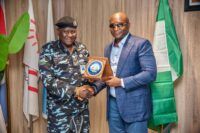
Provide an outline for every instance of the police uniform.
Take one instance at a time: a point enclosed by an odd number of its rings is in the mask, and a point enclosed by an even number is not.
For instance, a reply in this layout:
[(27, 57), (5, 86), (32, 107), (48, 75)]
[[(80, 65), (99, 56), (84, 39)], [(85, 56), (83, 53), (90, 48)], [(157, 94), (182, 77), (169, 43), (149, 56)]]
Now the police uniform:
[[(48, 88), (47, 89), (47, 102), (48, 124), (47, 129), (49, 133), (89, 133), (89, 117), (88, 104), (88, 100), (80, 101), (75, 97), (74, 91), (76, 87), (84, 85), (89, 84), (86, 79), (83, 79), (81, 75), (81, 71), (86, 64), (89, 53), (85, 46), (81, 43), (75, 41), (73, 46), (74, 50), (71, 54), (64, 46), (60, 40), (56, 40), (48, 43), (43, 46), (40, 55), (39, 68), (44, 87)], [(77, 25), (74, 19), (69, 17), (64, 17), (56, 24), (59, 28), (63, 28), (67, 26), (72, 27)]]

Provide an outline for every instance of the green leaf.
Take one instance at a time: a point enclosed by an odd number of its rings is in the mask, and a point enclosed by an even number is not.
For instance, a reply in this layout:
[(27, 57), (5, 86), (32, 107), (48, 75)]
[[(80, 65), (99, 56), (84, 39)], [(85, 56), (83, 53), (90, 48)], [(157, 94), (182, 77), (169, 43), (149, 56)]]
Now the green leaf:
[(9, 37), (8, 36), (9, 46), (9, 53), (12, 54), (19, 52), (23, 46), (25, 41), (26, 41), (29, 31), (30, 21), (29, 22), (30, 18), (28, 12), (25, 12), (18, 20), (15, 24)]
[(1, 35), (0, 36), (0, 71), (4, 70), (5, 68), (8, 56), (8, 43), (5, 37)]

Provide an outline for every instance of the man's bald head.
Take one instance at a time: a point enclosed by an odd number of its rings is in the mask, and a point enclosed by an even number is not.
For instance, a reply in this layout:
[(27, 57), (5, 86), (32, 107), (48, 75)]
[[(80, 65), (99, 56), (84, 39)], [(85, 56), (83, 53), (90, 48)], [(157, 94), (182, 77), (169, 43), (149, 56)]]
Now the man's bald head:
[(110, 18), (110, 22), (114, 19), (122, 20), (123, 21), (127, 23), (129, 23), (129, 19), (127, 15), (125, 14), (127, 13), (121, 12), (116, 12), (118, 13), (114, 13)]

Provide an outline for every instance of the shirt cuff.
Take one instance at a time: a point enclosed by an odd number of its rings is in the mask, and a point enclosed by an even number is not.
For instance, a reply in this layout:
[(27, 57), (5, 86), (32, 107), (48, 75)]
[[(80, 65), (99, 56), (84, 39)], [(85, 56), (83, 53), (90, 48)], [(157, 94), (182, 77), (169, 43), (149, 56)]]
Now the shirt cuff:
[(125, 87), (123, 79), (119, 79), (121, 80), (121, 85), (124, 89)]

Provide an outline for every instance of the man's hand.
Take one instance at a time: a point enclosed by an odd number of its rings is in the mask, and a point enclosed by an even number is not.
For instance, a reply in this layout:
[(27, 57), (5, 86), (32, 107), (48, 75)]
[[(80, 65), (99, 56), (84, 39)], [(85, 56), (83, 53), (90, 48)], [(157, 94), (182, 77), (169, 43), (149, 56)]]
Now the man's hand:
[(94, 94), (94, 88), (90, 86), (87, 86), (87, 89), (89, 92), (88, 98), (91, 98)]
[(80, 87), (76, 87), (75, 92), (77, 98), (81, 101), (83, 101), (85, 99), (91, 98), (92, 97), (94, 93), (94, 89), (91, 87), (87, 85), (84, 85)]
[(106, 76), (106, 80), (104, 80), (107, 85), (111, 87), (116, 87), (121, 86), (121, 79), (117, 77), (111, 76), (107, 77)]

